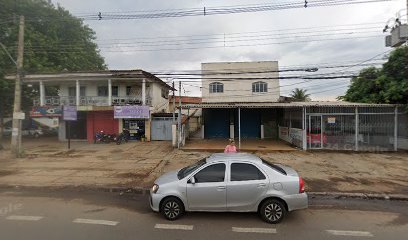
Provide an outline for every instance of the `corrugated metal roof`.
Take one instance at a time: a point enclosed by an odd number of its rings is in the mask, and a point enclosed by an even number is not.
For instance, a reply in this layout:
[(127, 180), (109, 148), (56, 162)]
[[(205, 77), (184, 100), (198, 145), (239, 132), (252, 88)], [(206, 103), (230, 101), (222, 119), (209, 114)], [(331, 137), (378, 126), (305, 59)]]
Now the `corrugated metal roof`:
[(239, 108), (237, 107), (246, 108), (290, 108), (313, 107), (394, 107), (399, 105), (387, 104), (380, 104), (360, 103), (356, 103), (340, 101), (329, 101), (325, 102), (292, 102), (288, 103), (270, 102), (251, 102), (243, 103), (245, 102), (227, 103), (212, 103), (190, 104), (184, 105), (183, 108)]

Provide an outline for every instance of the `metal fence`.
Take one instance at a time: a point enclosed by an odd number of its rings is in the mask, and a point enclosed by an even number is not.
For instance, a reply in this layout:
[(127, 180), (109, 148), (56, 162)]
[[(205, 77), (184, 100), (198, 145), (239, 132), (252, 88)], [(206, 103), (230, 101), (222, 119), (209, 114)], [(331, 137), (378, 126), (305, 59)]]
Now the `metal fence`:
[[(399, 149), (408, 149), (408, 115), (403, 108), (383, 106), (368, 107), (340, 106), (310, 106), (303, 108), (293, 108), (283, 109), (283, 113), (279, 125), (281, 128), (280, 138), (304, 149), (354, 150), (355, 151), (393, 151)], [(299, 133), (298, 129), (303, 129), (301, 136), (297, 136), (296, 144), (293, 142), (294, 138), (290, 133), (293, 127), (298, 135)]]

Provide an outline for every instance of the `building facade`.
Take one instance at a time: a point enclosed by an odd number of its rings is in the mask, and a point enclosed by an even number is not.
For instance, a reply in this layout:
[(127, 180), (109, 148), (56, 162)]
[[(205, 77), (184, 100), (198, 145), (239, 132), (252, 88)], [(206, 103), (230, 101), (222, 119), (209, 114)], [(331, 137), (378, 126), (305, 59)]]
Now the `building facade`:
[[(103, 131), (110, 134), (119, 134), (123, 128), (129, 128), (131, 135), (131, 139), (138, 139), (142, 138), (151, 139), (151, 123), (156, 114), (166, 112), (168, 108), (168, 93), (171, 87), (155, 76), (143, 70), (126, 70), (108, 71), (76, 73), (46, 74), (25, 75), (24, 82), (38, 89), (39, 97), (33, 101), (33, 109), (30, 115), (35, 118), (57, 118), (59, 122), (59, 140), (67, 140), (69, 131), (71, 139), (86, 140), (93, 143), (96, 132)], [(67, 121), (63, 121), (62, 106), (75, 106), (77, 111), (77, 121), (70, 121), (70, 129), (68, 132)], [(115, 114), (126, 109), (130, 113), (126, 115)], [(138, 115), (142, 111), (149, 114)]]

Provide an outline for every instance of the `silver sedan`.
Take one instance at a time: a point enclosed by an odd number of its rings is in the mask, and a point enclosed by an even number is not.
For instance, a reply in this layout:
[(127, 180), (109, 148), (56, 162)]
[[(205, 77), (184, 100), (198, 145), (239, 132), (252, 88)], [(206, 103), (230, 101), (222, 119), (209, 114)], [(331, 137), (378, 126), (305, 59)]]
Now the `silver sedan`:
[(267, 162), (252, 154), (240, 153), (215, 154), (192, 165), (179, 170), (166, 173), (157, 179), (150, 191), (150, 205), (153, 210), (161, 213), (169, 220), (174, 220), (178, 218), (186, 211), (241, 212), (258, 212), (263, 220), (269, 223), (279, 223), (289, 211), (307, 208), (308, 204), (307, 195), (304, 190), (304, 181), (292, 168)]

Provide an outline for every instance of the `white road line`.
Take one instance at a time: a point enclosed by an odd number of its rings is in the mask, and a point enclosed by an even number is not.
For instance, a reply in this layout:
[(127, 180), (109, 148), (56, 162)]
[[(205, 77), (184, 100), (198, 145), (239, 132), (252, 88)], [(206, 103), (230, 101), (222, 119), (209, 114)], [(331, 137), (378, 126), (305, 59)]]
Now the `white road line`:
[(334, 230), (325, 230), (330, 234), (340, 236), (347, 236), (364, 237), (373, 237), (373, 234), (369, 232), (363, 231), (352, 231)]
[(277, 233), (277, 230), (272, 228), (248, 228), (232, 227), (232, 231), (234, 232), (245, 233), (269, 233), (267, 234)]
[(75, 223), (91, 224), (102, 225), (115, 226), (120, 222), (112, 221), (102, 220), (88, 219), (84, 219), (78, 218), (72, 221)]
[(29, 221), (38, 221), (42, 219), (44, 217), (40, 216), (28, 216), (16, 215), (12, 215), (5, 218), (8, 220), (12, 220)]
[(167, 224), (156, 224), (154, 228), (159, 229), (163, 229), (180, 230), (193, 230), (194, 225), (183, 225)]

